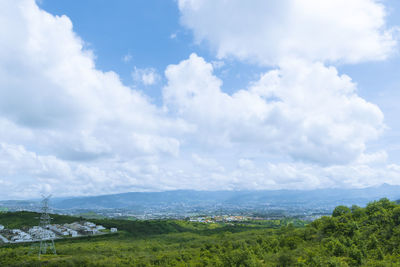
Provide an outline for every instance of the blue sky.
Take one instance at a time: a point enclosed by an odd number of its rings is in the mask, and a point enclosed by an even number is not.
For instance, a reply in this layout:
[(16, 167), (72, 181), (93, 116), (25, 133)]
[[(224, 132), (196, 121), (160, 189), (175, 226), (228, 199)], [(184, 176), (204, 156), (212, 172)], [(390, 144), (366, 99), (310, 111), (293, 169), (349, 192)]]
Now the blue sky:
[(91, 195), (132, 191), (154, 191), (180, 189), (212, 190), (275, 189), (288, 188), (302, 189), (336, 187), (367, 187), (383, 183), (400, 184), (399, 102), (400, 70), (399, 46), (400, 2), (393, 0), (328, 0), (324, 2), (313, 0), (256, 1), (167, 0), (127, 1), (7, 0), (0, 4), (0, 106), (0, 199), (34, 197), (44, 193), (59, 195)]
[[(111, 4), (107, 1), (88, 0), (78, 4), (74, 1), (56, 1), (42, 0), (40, 6), (45, 10), (55, 15), (67, 15), (74, 22), (74, 31), (82, 37), (88, 47), (96, 53), (96, 66), (103, 71), (114, 71), (118, 73), (125, 84), (132, 84), (132, 71), (134, 66), (141, 68), (155, 68), (159, 73), (163, 72), (168, 65), (178, 63), (186, 58), (192, 53), (196, 53), (209, 61), (217, 60), (212, 50), (206, 45), (195, 45), (192, 32), (181, 25), (179, 10), (175, 0), (121, 1)], [(264, 69), (258, 66), (250, 65), (230, 59), (226, 63), (225, 74), (223, 78), (225, 91), (231, 93), (236, 90), (243, 88)], [(147, 88), (146, 93), (151, 96), (159, 102), (160, 92), (160, 87)], [(132, 57), (129, 62), (123, 62), (123, 58), (128, 55)]]

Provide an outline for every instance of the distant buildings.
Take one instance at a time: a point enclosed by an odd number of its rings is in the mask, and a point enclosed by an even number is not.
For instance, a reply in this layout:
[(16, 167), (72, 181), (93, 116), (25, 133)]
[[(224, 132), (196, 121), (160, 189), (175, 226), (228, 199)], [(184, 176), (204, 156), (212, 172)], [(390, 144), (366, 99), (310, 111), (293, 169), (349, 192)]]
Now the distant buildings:
[(78, 232), (74, 230), (69, 230), (69, 234), (70, 233), (72, 237), (77, 237), (78, 236)]
[[(0, 243), (7, 243), (28, 242), (69, 237), (75, 237), (80, 236), (101, 234), (103, 230), (107, 230), (104, 226), (95, 224), (91, 222), (86, 222), (82, 224), (77, 222), (73, 222), (75, 223), (61, 225), (57, 224), (48, 225), (45, 229), (39, 226), (35, 226), (24, 231), (19, 229), (7, 229), (2, 225), (0, 225)], [(117, 228), (111, 228), (110, 231), (111, 233), (117, 232)]]
[(69, 229), (64, 226), (60, 225), (50, 225), (49, 228), (51, 230), (57, 234), (63, 236), (69, 236), (70, 234)]
[(18, 229), (14, 229), (10, 231), (15, 235), (11, 237), (11, 241), (16, 242), (23, 242), (30, 241), (32, 240), (32, 236), (29, 234), (25, 232)]
[(211, 223), (222, 222), (240, 222), (247, 221), (254, 218), (246, 216), (237, 216), (225, 215), (221, 215), (223, 216), (219, 216), (199, 217), (195, 217), (189, 218), (189, 221), (192, 222)]
[(86, 222), (85, 221), (84, 226), (86, 226), (90, 228), (95, 228), (96, 226), (97, 225), (91, 222)]
[(38, 226), (33, 226), (35, 227), (30, 228), (28, 232), (32, 237), (32, 239), (43, 240), (47, 240), (56, 238), (56, 234), (52, 231)]
[(105, 230), (106, 228), (101, 225), (97, 225), (96, 228), (97, 230), (102, 231), (100, 230)]

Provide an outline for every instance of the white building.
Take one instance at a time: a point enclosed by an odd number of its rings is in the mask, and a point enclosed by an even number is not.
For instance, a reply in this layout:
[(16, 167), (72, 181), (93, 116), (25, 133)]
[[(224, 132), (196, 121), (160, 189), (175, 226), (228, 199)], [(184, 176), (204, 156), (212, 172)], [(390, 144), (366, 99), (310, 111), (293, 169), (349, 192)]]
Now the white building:
[(90, 227), (91, 228), (95, 228), (96, 226), (97, 225), (91, 222), (85, 222), (84, 225)]
[(97, 225), (96, 228), (96, 229), (100, 231), (101, 230), (107, 229), (101, 225)]
[(98, 233), (99, 232), (96, 228), (92, 228), (88, 227), (83, 231), (87, 234), (91, 234), (93, 235)]
[(51, 231), (38, 226), (34, 226), (28, 231), (31, 236), (36, 239), (41, 239), (45, 240), (48, 239), (52, 239), (56, 237), (54, 232)]
[(113, 233), (117, 232), (117, 228), (110, 228), (111, 233)]
[(11, 241), (17, 242), (21, 242), (30, 241), (32, 240), (32, 236), (29, 234), (22, 231), (18, 229), (13, 229), (12, 232), (16, 235), (11, 238)]
[(74, 237), (78, 236), (78, 232), (74, 230), (70, 229), (69, 232), (69, 234), (73, 237)]
[(76, 222), (69, 224), (64, 224), (64, 226), (68, 228), (76, 231), (80, 231), (85, 230), (85, 227), (80, 224)]
[(64, 236), (68, 236), (69, 234), (68, 229), (65, 227), (61, 225), (51, 225), (50, 224), (49, 229), (58, 234)]
[(0, 231), (3, 230), (4, 230), (4, 226), (2, 225), (0, 225)]

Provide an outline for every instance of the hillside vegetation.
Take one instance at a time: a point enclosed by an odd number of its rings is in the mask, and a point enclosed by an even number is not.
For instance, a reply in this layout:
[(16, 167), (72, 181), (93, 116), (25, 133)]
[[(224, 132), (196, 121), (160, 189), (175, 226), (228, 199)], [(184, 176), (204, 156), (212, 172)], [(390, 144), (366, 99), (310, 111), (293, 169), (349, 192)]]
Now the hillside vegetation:
[[(366, 208), (338, 206), (330, 217), (323, 217), (305, 226), (296, 226), (283, 220), (278, 228), (276, 224), (240, 224), (232, 225), (191, 223), (183, 221), (139, 221), (117, 220), (94, 220), (107, 227), (116, 226), (122, 231), (117, 234), (61, 240), (56, 241), (57, 255), (47, 255), (38, 260), (37, 255), (28, 253), (32, 250), (30, 244), (9, 245), (0, 247), (0, 266), (400, 266), (400, 205), (385, 199), (367, 204)], [(4, 213), (0, 215), (0, 225), (6, 217), (18, 214)]]

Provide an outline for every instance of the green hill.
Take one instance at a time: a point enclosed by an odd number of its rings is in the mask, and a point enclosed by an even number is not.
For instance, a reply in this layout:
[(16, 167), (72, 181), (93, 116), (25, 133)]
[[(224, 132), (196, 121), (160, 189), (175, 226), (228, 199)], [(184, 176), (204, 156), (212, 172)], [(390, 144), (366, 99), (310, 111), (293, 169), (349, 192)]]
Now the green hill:
[[(34, 212), (24, 211), (19, 212), (4, 212), (0, 213), (0, 224), (4, 225), (8, 229), (27, 227), (38, 225), (40, 214)], [(71, 223), (80, 219), (76, 217), (68, 216), (54, 214), (50, 216), (53, 218), (52, 223), (58, 224)]]
[[(269, 224), (238, 224), (234, 225), (194, 223), (170, 220), (160, 221), (93, 220), (107, 227), (115, 226), (122, 230), (116, 234), (55, 241), (58, 255), (46, 255), (39, 261), (36, 255), (29, 253), (32, 246), (28, 244), (8, 245), (0, 248), (0, 266), (400, 266), (400, 205), (385, 199), (367, 204), (366, 208), (338, 206), (330, 217), (323, 217), (305, 226), (296, 227), (283, 221), (278, 229)], [(0, 220), (14, 216), (22, 218), (25, 213), (6, 213), (0, 215)], [(59, 220), (76, 219), (69, 217), (60, 217)], [(33, 219), (36, 214), (31, 214), (29, 218)]]

